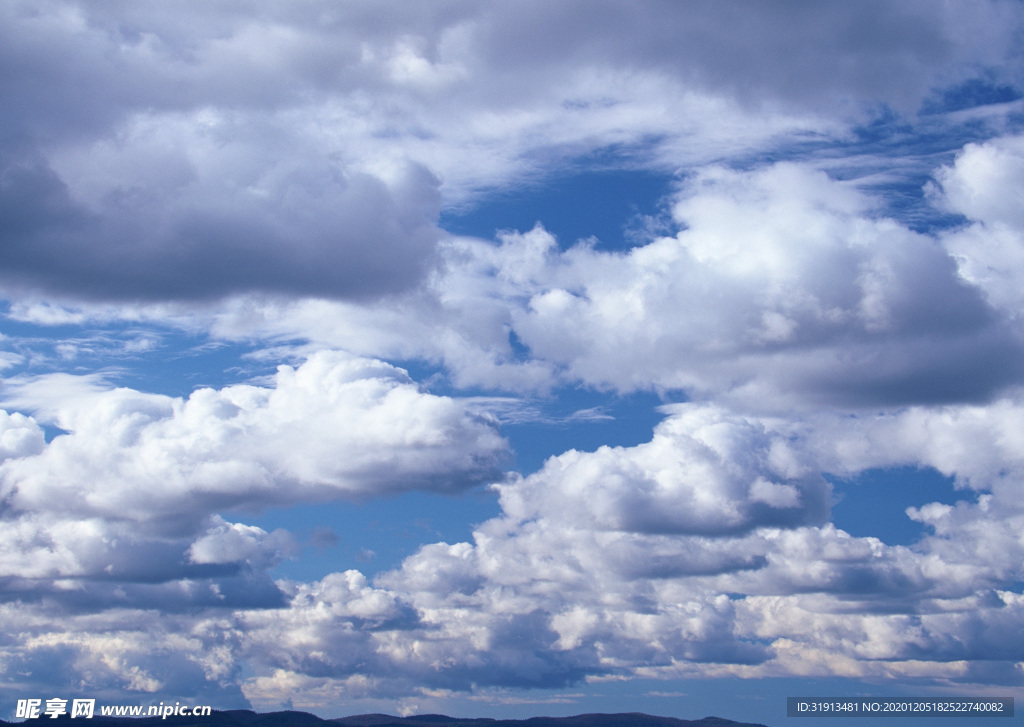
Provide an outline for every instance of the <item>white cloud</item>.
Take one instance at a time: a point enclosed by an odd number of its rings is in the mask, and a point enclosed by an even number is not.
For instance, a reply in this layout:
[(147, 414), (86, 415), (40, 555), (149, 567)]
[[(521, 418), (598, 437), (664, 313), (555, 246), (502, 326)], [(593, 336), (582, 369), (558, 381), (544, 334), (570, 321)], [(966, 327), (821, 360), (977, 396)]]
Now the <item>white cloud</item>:
[[(278, 582), (279, 597), (248, 607), (231, 599), (229, 577), (168, 583), (193, 590), (182, 603), (235, 605), (233, 614), (182, 616), (172, 630), (200, 643), (187, 649), (168, 637), (163, 668), (133, 651), (132, 625), (121, 626), (121, 684), (170, 683), (183, 653), (223, 653), (216, 663), (200, 663), (206, 688), (226, 689), (243, 662), (251, 674), (241, 683), (246, 696), (268, 709), (293, 688), (296, 704), (325, 705), (332, 699), (415, 697), (423, 689), (462, 690), (491, 686), (552, 688), (590, 676), (838, 676), (968, 682), (973, 675), (965, 660), (1013, 660), (1017, 642), (1005, 638), (1019, 619), (1020, 597), (1006, 587), (1021, 577), (1019, 478), (993, 471), (981, 460), (1015, 462), (996, 451), (963, 448), (946, 466), (993, 494), (952, 508), (924, 503), (909, 515), (929, 523), (935, 530), (912, 549), (847, 534), (822, 521), (828, 488), (819, 474), (836, 466), (849, 471), (909, 460), (935, 465), (953, 428), (979, 427), (984, 408), (915, 409), (878, 418), (841, 416), (798, 421), (741, 416), (716, 406), (691, 404), (675, 406), (647, 444), (554, 456), (534, 475), (500, 485), (503, 514), (475, 528), (473, 543), (431, 543), (373, 582), (356, 571), (331, 574), (314, 583)], [(194, 564), (248, 561), (263, 568), (289, 544), (259, 529), (214, 519), (188, 548)], [(1006, 402), (1003, 414), (985, 422), (978, 439), (1011, 448), (1016, 404)], [(77, 640), (60, 642), (78, 656), (102, 643), (94, 625), (76, 621)], [(7, 649), (14, 664), (39, 656), (42, 641), (29, 639)], [(122, 583), (128, 614), (149, 602)], [(49, 634), (49, 621), (39, 617), (24, 633)]]
[[(5, 458), (0, 467), (6, 526), (0, 541), (6, 577), (27, 593), (54, 591), (57, 579), (71, 579), (70, 602), (94, 600), (136, 606), (157, 602), (167, 609), (191, 600), (213, 606), (275, 603), (281, 596), (264, 571), (297, 552), (295, 540), (287, 533), (227, 522), (215, 514), (224, 508), (256, 509), (329, 499), (374, 497), (415, 489), (454, 493), (498, 478), (507, 445), (475, 403), (421, 393), (403, 371), (382, 362), (322, 351), (297, 368), (281, 366), (272, 387), (241, 386), (197, 390), (186, 400), (108, 387), (99, 378), (51, 375), (10, 383), (6, 399), (67, 431), (46, 444), (37, 422), (19, 413), (2, 414), (0, 440)], [(158, 585), (134, 585), (117, 596), (103, 582)], [(175, 589), (190, 579), (197, 583), (195, 592)]]
[(325, 351), (314, 355), (297, 369), (281, 365), (272, 388), (238, 385), (219, 390), (198, 389), (186, 400), (124, 389), (107, 389), (79, 376), (49, 375), (15, 384), (6, 398), (8, 403), (40, 412), (70, 434), (56, 437), (39, 453), (5, 462), (2, 477), (16, 510), (59, 511), (130, 519), (169, 529), (187, 528), (196, 513), (227, 507), (261, 507), (309, 500), (380, 495), (414, 489), (455, 492), (497, 477), (506, 446), (488, 419), (470, 412), (458, 400), (421, 393), (402, 370), (381, 362)]
[[(927, 238), (870, 213), (871, 199), (817, 172), (790, 163), (746, 173), (712, 169), (699, 174), (680, 198), (673, 212), (683, 231), (620, 255), (575, 248), (563, 254), (549, 252), (549, 275), (523, 292), (529, 303), (512, 309), (513, 330), (535, 356), (566, 367), (571, 378), (623, 390), (648, 387), (682, 388), (692, 395), (729, 396), (749, 403), (814, 401), (853, 404), (903, 396), (925, 400), (974, 396), (1012, 376), (1004, 360), (1018, 345), (974, 291), (958, 279), (952, 261)], [(942, 371), (928, 372), (935, 358), (943, 359)]]
[(978, 144), (968, 144), (958, 156), (952, 166), (944, 167), (937, 175), (938, 187), (932, 188), (937, 201), (953, 212), (964, 215), (969, 223), (943, 236), (944, 245), (957, 260), (961, 275), (982, 290), (993, 304), (1019, 320), (1022, 301), (1018, 280), (1024, 268), (1024, 203), (1017, 192), (1024, 183), (1024, 137), (1004, 137)]
[(1001, 225), (1019, 230), (1024, 227), (1024, 205), (1014, 191), (1024, 184), (1024, 137), (1002, 137), (982, 143), (967, 144), (951, 167), (945, 167), (937, 174), (944, 202), (952, 209), (970, 219), (992, 226)]
[(938, 407), (917, 406), (885, 412), (867, 413), (847, 417), (823, 414), (794, 425), (820, 454), (825, 469), (834, 472), (854, 472), (869, 468), (914, 465), (932, 467), (956, 480), (961, 487), (998, 493), (1010, 504), (1024, 462), (1014, 443), (1024, 427), (1024, 411), (1017, 391), (1013, 395), (982, 405), (950, 405)]
[(0, 461), (9, 459), (34, 455), (42, 451), (45, 445), (44, 434), (35, 421), (17, 412), (11, 413), (0, 411)]
[(573, 450), (548, 460), (541, 470), (520, 482), (497, 486), (505, 513), (521, 520), (542, 517), (555, 527), (562, 522), (570, 527), (614, 531), (716, 535), (740, 533), (764, 526), (822, 523), (827, 515), (829, 485), (819, 476), (796, 464), (785, 440), (773, 437), (758, 424), (737, 419), (711, 407), (697, 408), (682, 406), (676, 414), (658, 426), (651, 442), (632, 448), (601, 448), (590, 454)]
[[(679, 406), (647, 445), (557, 456), (532, 477), (501, 486), (503, 515), (477, 527), (473, 543), (427, 545), (371, 587), (358, 573), (337, 574), (317, 584), (293, 587), (289, 609), (243, 616), (252, 661), (261, 664), (246, 693), (265, 699), (288, 683), (318, 680), (314, 692), (332, 684), (339, 697), (352, 698), (370, 693), (415, 694), (416, 684), (457, 690), (485, 684), (557, 686), (588, 675), (705, 676), (837, 676), (970, 682), (972, 672), (963, 662), (978, 659), (1015, 660), (1016, 641), (996, 642), (1019, 618), (1020, 596), (1000, 586), (1019, 580), (1020, 542), (994, 539), (1020, 531), (1019, 514), (984, 503), (949, 508), (921, 507), (938, 525), (936, 534), (912, 548), (889, 546), (877, 538), (855, 538), (830, 525), (770, 524), (707, 536), (688, 527), (652, 534), (646, 522), (599, 521), (601, 515), (625, 510), (614, 496), (622, 471), (655, 465), (671, 453), (680, 473), (691, 472), (696, 491), (714, 498), (724, 477), (756, 487), (764, 473), (812, 471), (835, 427), (815, 439), (776, 428), (780, 421), (748, 419), (706, 406)], [(621, 485), (620, 491), (656, 509), (661, 503), (658, 491)], [(849, 429), (869, 434), (872, 428), (855, 423)], [(582, 477), (585, 470), (607, 473), (605, 477)], [(736, 495), (736, 500), (750, 506), (751, 497)], [(388, 674), (388, 687), (373, 681)]]
[[(672, 214), (679, 232), (624, 252), (607, 252), (580, 245), (563, 251), (543, 228), (500, 235), (497, 244), (465, 238), (449, 239), (441, 247), (441, 267), (427, 289), (374, 307), (313, 301), (276, 305), (238, 303), (220, 316), (216, 329), (225, 335), (304, 336), (319, 345), (350, 347), (366, 355), (424, 358), (443, 363), (454, 384), (510, 390), (546, 389), (562, 382), (616, 390), (681, 389), (694, 398), (726, 397), (736, 405), (760, 408), (832, 405), (848, 406), (983, 399), (1020, 378), (1020, 339), (1000, 312), (990, 307), (980, 291), (959, 275), (954, 261), (934, 239), (879, 215), (874, 198), (807, 165), (783, 163), (746, 172), (710, 167), (695, 174), (677, 198)], [(512, 334), (529, 354), (512, 345)]]
[(197, 564), (246, 563), (261, 570), (269, 566), (275, 565), (280, 556), (294, 554), (297, 550), (297, 543), (287, 531), (279, 530), (269, 533), (259, 527), (227, 522), (216, 516), (213, 526), (207, 533), (193, 542), (187, 551), (190, 561)]

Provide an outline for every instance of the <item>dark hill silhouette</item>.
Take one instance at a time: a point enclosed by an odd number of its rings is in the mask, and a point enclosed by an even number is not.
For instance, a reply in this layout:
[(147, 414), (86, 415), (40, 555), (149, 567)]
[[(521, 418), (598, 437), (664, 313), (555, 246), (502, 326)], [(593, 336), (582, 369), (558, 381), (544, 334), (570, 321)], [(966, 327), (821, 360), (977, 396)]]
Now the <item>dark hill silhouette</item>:
[(482, 718), (458, 718), (435, 714), (416, 715), (403, 717), (381, 714), (368, 714), (329, 719), (325, 719), (301, 711), (282, 711), (262, 714), (247, 710), (216, 711), (206, 717), (140, 717), (136, 718), (96, 716), (92, 719), (76, 718), (73, 723), (69, 716), (64, 715), (55, 720), (45, 717), (17, 722), (0, 721), (0, 727), (15, 727), (20, 724), (29, 727), (55, 727), (56, 723), (63, 727), (519, 727), (766, 727), (762, 724), (743, 723), (712, 716), (691, 720), (635, 713), (605, 714), (585, 714), (568, 717), (537, 717), (519, 720)]
[(504, 720), (485, 718), (455, 718), (442, 715), (417, 715), (403, 718), (377, 714), (352, 716), (330, 720), (346, 727), (766, 727), (747, 723), (741, 723), (716, 717), (708, 717), (698, 720), (687, 720), (669, 717), (654, 716), (641, 713), (621, 713), (617, 714), (586, 714), (567, 717), (537, 717), (520, 720)]

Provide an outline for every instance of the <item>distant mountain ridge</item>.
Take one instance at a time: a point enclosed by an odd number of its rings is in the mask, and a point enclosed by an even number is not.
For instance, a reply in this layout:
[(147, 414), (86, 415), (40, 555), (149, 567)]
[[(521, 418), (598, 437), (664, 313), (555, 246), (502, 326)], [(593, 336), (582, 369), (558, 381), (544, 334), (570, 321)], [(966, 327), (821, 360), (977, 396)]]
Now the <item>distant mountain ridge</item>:
[(418, 715), (402, 718), (373, 714), (338, 718), (329, 721), (349, 727), (766, 727), (758, 724), (737, 722), (712, 716), (696, 720), (687, 720), (669, 717), (654, 716), (641, 713), (628, 713), (610, 714), (596, 713), (564, 717), (536, 717), (518, 720), (482, 718), (454, 718), (443, 715)]
[[(567, 717), (536, 717), (524, 719), (460, 718), (436, 714), (415, 715), (404, 717), (381, 714), (368, 714), (326, 719), (301, 711), (281, 711), (261, 714), (250, 710), (216, 711), (205, 717), (141, 717), (137, 718), (97, 716), (91, 719), (75, 718), (76, 727), (216, 727), (767, 727), (758, 723), (743, 723), (712, 716), (694, 720), (648, 715), (643, 713), (585, 714)], [(0, 727), (14, 727), (18, 725), (60, 722), (66, 727), (71, 718), (65, 715), (55, 720), (43, 717), (17, 722), (0, 721)]]

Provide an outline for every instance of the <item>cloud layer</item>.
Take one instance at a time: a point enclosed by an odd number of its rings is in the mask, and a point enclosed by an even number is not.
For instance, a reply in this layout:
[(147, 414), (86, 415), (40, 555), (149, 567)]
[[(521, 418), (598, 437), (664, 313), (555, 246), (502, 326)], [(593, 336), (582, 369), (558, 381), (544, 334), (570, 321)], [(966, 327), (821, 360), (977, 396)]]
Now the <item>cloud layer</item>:
[(625, 12), (613, 3), (518, 7), (458, 2), (418, 5), (387, 21), (363, 3), (262, 9), (191, 3), (187, 22), (163, 9), (119, 3), (100, 8), (75, 2), (10, 4), (3, 10), (3, 73), (0, 82), (6, 109), (0, 153), (0, 222), (6, 231), (2, 279), (8, 289), (87, 299), (210, 299), (245, 291), (306, 293), (342, 299), (365, 298), (407, 289), (423, 275), (441, 234), (435, 225), (443, 193), (450, 201), (543, 170), (548, 163), (616, 145), (628, 148), (653, 138), (655, 160), (669, 167), (756, 148), (785, 133), (837, 132), (826, 110), (841, 104), (857, 114), (866, 102), (913, 108), (939, 83), (953, 84), (984, 67), (1012, 75), (1018, 61), (1005, 66), (1019, 20), (1011, 4), (978, 2), (939, 9), (928, 3), (823, 8), (704, 4), (683, 8), (657, 2)]
[[(1021, 416), (1021, 405), (1005, 402), (990, 419), (977, 408), (918, 409), (885, 417), (819, 419), (796, 435), (788, 422), (739, 416), (710, 405), (678, 405), (645, 445), (555, 456), (533, 475), (500, 486), (502, 514), (475, 529), (473, 542), (429, 544), (372, 583), (357, 571), (331, 574), (314, 583), (278, 582), (255, 611), (236, 599), (228, 574), (177, 574), (181, 580), (148, 591), (173, 613), (172, 595), (193, 607), (221, 598), (224, 615), (177, 616), (189, 639), (164, 642), (166, 664), (142, 666), (138, 656), (145, 626), (117, 625), (118, 654), (139, 668), (129, 674), (100, 669), (90, 683), (161, 693), (172, 687), (178, 671), (198, 668), (195, 653), (218, 654), (218, 666), (206, 666), (205, 688), (229, 690), (243, 662), (257, 673), (240, 684), (248, 700), (269, 709), (297, 689), (312, 706), (322, 690), (341, 698), (415, 694), (424, 689), (563, 686), (588, 676), (663, 675), (926, 677), (939, 683), (978, 681), (972, 661), (1002, 665), (1002, 679), (1020, 680), (1013, 666), (1020, 647), (1012, 638), (1023, 602), (1007, 585), (1020, 580), (1024, 549), (1017, 455), (996, 448), (980, 463), (977, 448), (959, 458), (940, 445), (945, 440), (970, 441), (972, 429), (1001, 442)], [(925, 504), (907, 513), (934, 531), (911, 549), (870, 537), (854, 538), (827, 523), (829, 486), (818, 474), (830, 457), (850, 469), (906, 461), (938, 467), (974, 488), (956, 506)], [(193, 568), (245, 561), (249, 599), (269, 550), (286, 551), (285, 535), (216, 520), (187, 550)], [(87, 577), (75, 588), (64, 578), (63, 603), (77, 603), (74, 641), (59, 640), (79, 661), (108, 648), (112, 629), (93, 610), (104, 605)], [(53, 606), (31, 618), (16, 602), (6, 606), (27, 637), (7, 653), (21, 662), (42, 658), (53, 643), (41, 634), (52, 628)], [(114, 574), (124, 606), (140, 606), (124, 572)], [(1003, 479), (982, 478), (981, 472), (998, 462), (1005, 470)]]
[[(0, 290), (6, 303), (0, 402), (0, 671), (5, 683), (47, 694), (63, 683), (119, 703), (125, 694), (269, 709), (288, 703), (327, 712), (358, 699), (393, 700), (637, 678), (794, 677), (914, 680), (939, 689), (1024, 683), (1024, 556), (1021, 277), (1024, 271), (1021, 8), (1016, 2), (807, 4), (612, 2), (410, 3), (393, 13), (371, 3), (96, 5), (55, 0), (0, 8)], [(310, 503), (362, 501), (419, 492), (458, 496), (488, 486), (499, 506), (464, 542), (422, 542), (394, 567), (375, 574), (343, 569), (303, 581), (280, 574), (301, 549), (294, 532), (251, 524), (249, 515)], [(466, 214), (559, 174), (601, 170), (653, 170), (668, 179), (658, 210), (642, 210), (627, 249), (551, 235), (554, 224), (472, 238), (443, 231), (443, 214)], [(593, 399), (651, 392), (671, 400), (646, 442), (554, 451), (536, 472), (515, 472), (501, 417), (513, 408), (525, 426), (536, 401), (572, 402), (581, 391)], [(953, 498), (923, 498), (904, 512), (925, 534), (908, 547), (877, 531), (859, 538), (835, 527), (830, 508), (860, 472), (931, 468), (954, 481)], [(167, 397), (142, 384), (116, 385), (132, 365), (141, 380), (164, 352), (155, 327), (247, 346), (262, 361), (285, 361), (273, 375)]]
[[(979, 222), (937, 238), (916, 232), (879, 212), (874, 198), (807, 165), (780, 163), (745, 173), (712, 166), (698, 173), (675, 197), (671, 215), (678, 232), (623, 252), (602, 251), (582, 243), (564, 251), (543, 227), (501, 235), (499, 245), (464, 237), (445, 242), (441, 250), (443, 266), (428, 289), (378, 308), (304, 302), (268, 309), (261, 320), (246, 307), (222, 317), (223, 330), (231, 335), (294, 335), (300, 330), (318, 343), (356, 349), (370, 355), (429, 358), (442, 361), (458, 385), (537, 390), (568, 382), (625, 392), (648, 388), (685, 390), (690, 397), (729, 399), (742, 407), (863, 406), (981, 400), (1022, 379), (1020, 328), (1005, 306), (994, 305), (989, 285), (978, 285), (963, 269), (974, 257), (958, 259), (947, 252), (987, 223)], [(970, 256), (986, 255), (987, 247), (972, 246)], [(940, 171), (950, 185), (955, 171)], [(525, 358), (512, 341), (530, 352)]]

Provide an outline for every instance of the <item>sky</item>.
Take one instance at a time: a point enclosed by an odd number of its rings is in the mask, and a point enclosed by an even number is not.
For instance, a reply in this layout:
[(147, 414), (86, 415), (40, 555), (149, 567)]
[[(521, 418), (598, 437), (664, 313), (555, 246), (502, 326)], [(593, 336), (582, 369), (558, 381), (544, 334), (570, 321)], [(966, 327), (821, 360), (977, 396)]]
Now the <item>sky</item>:
[(630, 711), (786, 724), (786, 696), (1024, 697), (1024, 4), (1012, 0), (805, 2), (631, 0), (184, 2), (9, 0), (0, 7), (0, 719), (12, 719), (18, 698), (95, 698), (99, 704), (185, 703), (267, 711), (296, 708), (329, 717), (372, 712), (508, 717)]

